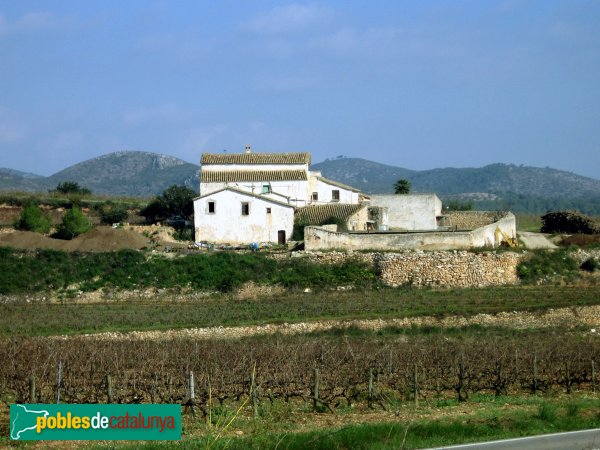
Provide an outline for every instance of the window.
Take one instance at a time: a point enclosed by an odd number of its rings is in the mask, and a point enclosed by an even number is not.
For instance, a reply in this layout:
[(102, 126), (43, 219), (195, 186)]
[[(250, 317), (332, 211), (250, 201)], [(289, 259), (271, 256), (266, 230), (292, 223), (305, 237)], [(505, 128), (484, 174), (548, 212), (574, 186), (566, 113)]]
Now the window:
[(270, 184), (263, 184), (262, 187), (262, 194), (267, 194), (272, 192)]
[(271, 214), (271, 208), (269, 207), (266, 208), (266, 213), (269, 214)]
[(215, 214), (216, 210), (216, 205), (214, 201), (209, 201), (208, 204), (208, 213), (211, 214)]
[(241, 214), (244, 215), (249, 215), (249, 203), (247, 202), (242, 202), (241, 207)]
[(332, 201), (337, 202), (340, 200), (340, 191), (338, 190), (332, 190)]
[(318, 192), (313, 192), (312, 195), (312, 201), (318, 201)]

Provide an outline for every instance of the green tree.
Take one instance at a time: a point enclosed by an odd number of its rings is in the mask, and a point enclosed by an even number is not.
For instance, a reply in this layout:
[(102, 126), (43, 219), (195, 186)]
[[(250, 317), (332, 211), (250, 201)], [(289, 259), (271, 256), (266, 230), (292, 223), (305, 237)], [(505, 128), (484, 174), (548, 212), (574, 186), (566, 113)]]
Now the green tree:
[(405, 179), (399, 179), (394, 185), (394, 190), (395, 194), (407, 194), (409, 193), (411, 188), (411, 184), (409, 180)]
[(60, 193), (67, 194), (76, 194), (84, 196), (91, 194), (91, 190), (85, 187), (81, 187), (77, 182), (71, 181), (67, 181), (63, 182), (60, 182), (55, 189), (55, 191)]
[(446, 203), (446, 208), (444, 209), (451, 211), (470, 211), (474, 210), (474, 205), (472, 201), (450, 200)]
[(27, 231), (31, 231), (41, 233), (49, 233), (51, 226), (51, 222), (50, 217), (39, 208), (39, 206), (33, 203), (28, 203), (22, 211), (20, 217), (14, 223), (14, 228), (18, 230)]
[(80, 208), (74, 206), (64, 215), (62, 221), (57, 230), (56, 237), (63, 239), (69, 240), (92, 229), (92, 225), (90, 219), (84, 215)]
[(139, 213), (146, 218), (147, 223), (152, 223), (174, 217), (180, 217), (186, 219), (192, 218), (193, 214), (193, 200), (198, 194), (194, 191), (184, 186), (172, 185), (164, 191), (162, 195), (156, 197)]
[(106, 224), (112, 224), (122, 222), (126, 220), (129, 215), (129, 211), (125, 206), (121, 204), (115, 203), (109, 200), (99, 205), (95, 208), (98, 213), (100, 217), (101, 223)]

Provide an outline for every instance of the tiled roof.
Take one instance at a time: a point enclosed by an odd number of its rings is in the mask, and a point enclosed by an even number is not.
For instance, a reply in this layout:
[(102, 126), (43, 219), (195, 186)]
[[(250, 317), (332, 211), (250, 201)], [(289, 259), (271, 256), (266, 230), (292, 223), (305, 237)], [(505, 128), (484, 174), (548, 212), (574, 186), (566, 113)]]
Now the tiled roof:
[(203, 153), (201, 156), (201, 165), (210, 164), (310, 164), (310, 153), (306, 152), (299, 152), (297, 153), (237, 153), (233, 154), (221, 153), (217, 154), (213, 153)]
[(201, 170), (201, 182), (205, 183), (214, 182), (246, 182), (279, 181), (290, 181), (307, 180), (307, 175), (306, 171), (300, 170), (263, 171), (219, 171)]
[(348, 190), (355, 192), (359, 192), (361, 191), (357, 189), (339, 182), (331, 180), (321, 176), (317, 176), (316, 178), (320, 181), (321, 181), (328, 184), (339, 187), (343, 189)]
[(298, 223), (306, 225), (306, 224), (319, 225), (329, 219), (335, 219), (344, 221), (357, 212), (367, 206), (363, 204), (351, 204), (329, 203), (327, 204), (317, 205), (313, 205), (297, 208), (295, 212), (295, 221)]

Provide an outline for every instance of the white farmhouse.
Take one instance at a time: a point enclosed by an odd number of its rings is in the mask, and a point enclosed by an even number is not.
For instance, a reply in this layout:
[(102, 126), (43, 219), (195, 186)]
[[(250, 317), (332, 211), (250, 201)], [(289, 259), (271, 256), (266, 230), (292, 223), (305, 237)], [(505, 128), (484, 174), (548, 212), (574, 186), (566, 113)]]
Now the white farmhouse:
[(351, 187), (322, 177), (320, 172), (309, 171), (310, 153), (252, 153), (247, 145), (245, 153), (231, 154), (204, 153), (201, 158), (200, 195), (194, 201), (195, 241), (236, 244), (247, 244), (253, 242), (272, 242), (285, 243), (291, 236), (294, 224), (294, 212), (296, 208), (314, 205), (337, 204), (358, 204), (365, 199), (360, 191)]

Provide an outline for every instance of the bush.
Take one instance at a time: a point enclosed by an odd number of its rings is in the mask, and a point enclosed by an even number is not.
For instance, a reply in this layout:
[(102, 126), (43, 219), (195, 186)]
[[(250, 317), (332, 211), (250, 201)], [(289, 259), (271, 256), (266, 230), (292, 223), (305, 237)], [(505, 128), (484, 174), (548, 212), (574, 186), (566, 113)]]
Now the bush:
[(82, 211), (77, 207), (73, 207), (64, 215), (62, 221), (57, 230), (56, 237), (63, 239), (69, 240), (92, 229), (92, 225), (90, 219), (84, 215)]
[(76, 194), (84, 196), (91, 194), (91, 190), (87, 188), (80, 186), (77, 182), (71, 181), (67, 181), (63, 182), (60, 182), (57, 186), (55, 190), (57, 192), (65, 194)]
[(29, 203), (23, 210), (18, 220), (14, 222), (15, 229), (25, 231), (31, 231), (41, 233), (49, 233), (51, 226), (51, 218), (45, 213), (34, 203)]
[(589, 218), (576, 212), (560, 211), (550, 212), (542, 216), (541, 217), (542, 224), (541, 229), (541, 233), (562, 233), (575, 234), (579, 233), (584, 234), (592, 234), (600, 232), (596, 227), (593, 221)]
[(522, 281), (529, 282), (549, 281), (549, 280), (557, 277), (572, 277), (578, 274), (578, 264), (565, 250), (557, 251), (544, 251), (535, 252), (530, 258), (522, 260), (517, 267), (517, 274)]
[(589, 258), (581, 264), (580, 268), (588, 272), (595, 272), (600, 267), (600, 263), (594, 258)]
[(127, 208), (123, 205), (114, 203), (109, 200), (99, 205), (95, 208), (99, 214), (101, 223), (110, 225), (111, 224), (122, 222), (126, 220), (129, 216), (129, 212)]

